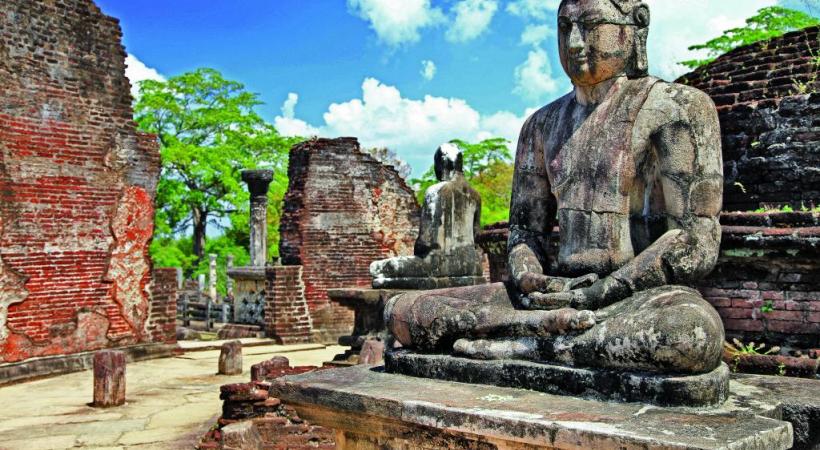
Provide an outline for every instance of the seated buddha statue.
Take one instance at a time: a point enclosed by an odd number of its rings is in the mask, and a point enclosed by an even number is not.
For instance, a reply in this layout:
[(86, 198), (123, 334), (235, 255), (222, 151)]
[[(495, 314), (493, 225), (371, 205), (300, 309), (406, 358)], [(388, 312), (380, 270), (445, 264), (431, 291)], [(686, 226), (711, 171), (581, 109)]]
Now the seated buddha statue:
[(482, 277), (482, 255), (475, 242), (475, 235), (480, 229), (481, 200), (479, 195), (466, 181), (463, 171), (463, 155), (456, 145), (448, 143), (438, 148), (434, 156), (434, 169), (438, 182), (427, 189), (421, 211), (419, 234), (415, 243), (413, 256), (402, 256), (373, 262), (370, 267), (374, 288), (417, 289), (470, 285), (485, 281)]
[[(483, 360), (520, 359), (573, 367), (701, 375), (720, 366), (724, 329), (716, 310), (688, 285), (706, 276), (717, 262), (721, 233), (719, 222), (723, 181), (719, 122), (712, 99), (699, 90), (649, 76), (646, 47), (650, 20), (649, 7), (638, 0), (562, 0), (558, 12), (558, 47), (561, 63), (573, 86), (573, 91), (542, 108), (527, 119), (520, 134), (515, 161), (508, 250), (510, 282), (407, 293), (390, 298), (383, 313), (396, 344), (425, 353), (438, 353)], [(551, 255), (548, 243), (557, 224), (560, 251)]]

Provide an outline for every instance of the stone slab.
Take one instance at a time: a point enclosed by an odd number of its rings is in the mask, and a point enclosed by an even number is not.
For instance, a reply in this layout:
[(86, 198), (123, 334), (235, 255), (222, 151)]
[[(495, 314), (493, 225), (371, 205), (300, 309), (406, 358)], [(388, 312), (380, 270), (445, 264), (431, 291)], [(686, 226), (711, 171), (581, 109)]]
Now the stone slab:
[(419, 278), (413, 277), (376, 279), (373, 283), (375, 289), (414, 290), (429, 290), (486, 284), (487, 280), (482, 276), (467, 276), (463, 277), (431, 277)]
[(425, 378), (527, 389), (558, 395), (571, 395), (607, 401), (642, 402), (665, 406), (713, 406), (721, 404), (729, 397), (729, 367), (723, 363), (714, 371), (704, 374), (691, 376), (663, 375), (640, 372), (633, 372), (576, 368), (517, 360), (479, 360), (432, 354), (420, 354), (401, 350), (386, 353), (385, 366), (387, 372)]
[(557, 449), (602, 448), (637, 449), (657, 448), (670, 449), (786, 449), (792, 446), (792, 429), (789, 423), (755, 414), (759, 412), (776, 415), (776, 406), (762, 400), (752, 408), (747, 400), (742, 404), (731, 399), (720, 408), (707, 409), (685, 408), (664, 408), (636, 403), (610, 403), (519, 389), (427, 379), (385, 373), (379, 368), (356, 366), (280, 378), (274, 381), (270, 393), (295, 408), (301, 417), (312, 423), (337, 429), (337, 435), (359, 448), (396, 448), (438, 448), (439, 444), (451, 448), (553, 448)]
[[(0, 386), (38, 378), (47, 377), (88, 370), (93, 367), (94, 351), (71, 354), (28, 359), (20, 362), (0, 364)], [(180, 347), (176, 344), (144, 344), (117, 348), (125, 353), (128, 362), (171, 357), (180, 352)]]

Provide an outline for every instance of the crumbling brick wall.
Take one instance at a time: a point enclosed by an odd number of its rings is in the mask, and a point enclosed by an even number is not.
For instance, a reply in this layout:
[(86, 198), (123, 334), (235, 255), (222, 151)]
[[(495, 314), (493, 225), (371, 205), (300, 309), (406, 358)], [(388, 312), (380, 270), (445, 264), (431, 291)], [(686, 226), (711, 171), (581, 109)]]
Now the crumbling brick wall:
[(0, 363), (146, 342), (164, 333), (148, 330), (148, 317), (154, 314), (150, 300), (151, 263), (147, 253), (153, 230), (153, 203), (160, 162), (156, 139), (137, 132), (132, 116), (130, 86), (125, 74), (125, 53), (117, 20), (103, 15), (91, 0), (63, 0), (55, 1), (3, 0), (0, 4), (0, 220)]
[(353, 138), (335, 139), (315, 139), (296, 146), (290, 151), (289, 188), (284, 201), (283, 215), (280, 224), (280, 255), (284, 265), (301, 265), (305, 296), (312, 317), (314, 335), (323, 340), (331, 340), (352, 330), (353, 313), (348, 309), (332, 303), (327, 295), (327, 289), (343, 287), (370, 287), (369, 265), (372, 261), (394, 256), (412, 254), (418, 227), (419, 206), (412, 190), (392, 167), (384, 165), (361, 150), (358, 141)]
[(735, 211), (754, 210), (762, 206), (789, 204), (797, 209), (803, 206), (820, 205), (820, 132), (817, 127), (820, 120), (820, 48), (819, 27), (812, 27), (771, 40), (736, 49), (722, 56), (712, 63), (684, 76), (678, 81), (698, 88), (708, 93), (717, 105), (722, 129), (725, 182), (724, 210)]

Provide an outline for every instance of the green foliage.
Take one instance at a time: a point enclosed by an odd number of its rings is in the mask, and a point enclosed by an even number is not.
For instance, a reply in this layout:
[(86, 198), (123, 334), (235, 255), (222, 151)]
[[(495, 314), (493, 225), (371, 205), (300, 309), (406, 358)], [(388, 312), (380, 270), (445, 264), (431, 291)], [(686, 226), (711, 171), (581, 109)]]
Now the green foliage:
[[(456, 145), (462, 150), (465, 178), (481, 196), (482, 202), (482, 225), (508, 220), (511, 194), (513, 171), (512, 156), (508, 146), (508, 141), (503, 138), (490, 138), (477, 143), (470, 143), (456, 138), (450, 142)], [(409, 180), (415, 186), (419, 202), (423, 202), (426, 190), (431, 186), (437, 183), (433, 165), (420, 178)]]
[(774, 306), (773, 301), (769, 300), (768, 300), (761, 306), (760, 311), (764, 314), (768, 314), (774, 311)]
[(737, 339), (733, 339), (733, 343), (724, 342), (724, 347), (731, 355), (763, 355), (778, 354), (782, 348), (775, 346), (768, 349), (769, 350), (761, 351), (766, 347), (766, 343), (755, 344), (755, 342), (750, 342), (749, 344), (745, 344)]
[[(281, 212), (281, 201), (287, 186), (287, 152), (299, 139), (283, 137), (256, 113), (255, 108), (261, 104), (256, 94), (247, 92), (242, 84), (225, 79), (217, 70), (203, 68), (162, 81), (147, 80), (140, 83), (140, 94), (135, 105), (135, 119), (142, 130), (156, 134), (161, 144), (162, 170), (157, 192), (156, 237), (151, 254), (158, 265), (172, 265), (197, 271), (210, 247), (206, 242), (208, 225), (222, 229), (231, 246), (223, 245), (217, 249), (223, 252), (230, 248), (247, 247), (248, 192), (240, 176), (240, 170), (264, 167), (274, 169), (275, 175), (270, 194), (271, 212), (269, 218), (271, 243), (278, 242), (278, 219)], [(192, 228), (194, 235), (189, 249), (178, 236)]]
[(680, 62), (684, 66), (694, 69), (712, 62), (719, 56), (739, 47), (774, 38), (789, 32), (820, 24), (820, 19), (799, 11), (777, 6), (760, 9), (756, 15), (746, 20), (746, 26), (727, 30), (720, 36), (705, 43), (691, 46), (688, 50), (707, 50), (706, 59), (691, 60)]
[[(174, 238), (170, 237), (160, 237), (153, 240), (150, 250), (153, 262), (155, 267), (165, 267), (182, 268), (184, 273), (188, 276), (195, 279), (201, 274), (209, 275), (209, 258), (204, 258), (198, 262), (196, 257), (193, 253), (193, 241), (191, 237)], [(217, 289), (223, 296), (226, 292), (227, 270), (227, 255), (234, 255), (234, 265), (238, 267), (247, 265), (251, 260), (246, 245), (237, 243), (234, 237), (227, 234), (221, 236), (208, 239), (206, 243), (205, 254), (217, 254)]]

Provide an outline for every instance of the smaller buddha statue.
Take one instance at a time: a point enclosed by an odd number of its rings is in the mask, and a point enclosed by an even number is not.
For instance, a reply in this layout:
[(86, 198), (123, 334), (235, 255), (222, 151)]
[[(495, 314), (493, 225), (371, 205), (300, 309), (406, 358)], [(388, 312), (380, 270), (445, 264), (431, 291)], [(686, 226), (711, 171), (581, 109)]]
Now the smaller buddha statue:
[(483, 283), (482, 255), (475, 243), (475, 236), (480, 229), (481, 200), (479, 195), (467, 182), (463, 173), (463, 155), (456, 145), (447, 143), (440, 146), (434, 155), (434, 168), (438, 183), (427, 189), (421, 212), (419, 235), (415, 243), (413, 256), (401, 256), (373, 262), (370, 267), (374, 288), (413, 289), (427, 289), (471, 285)]

